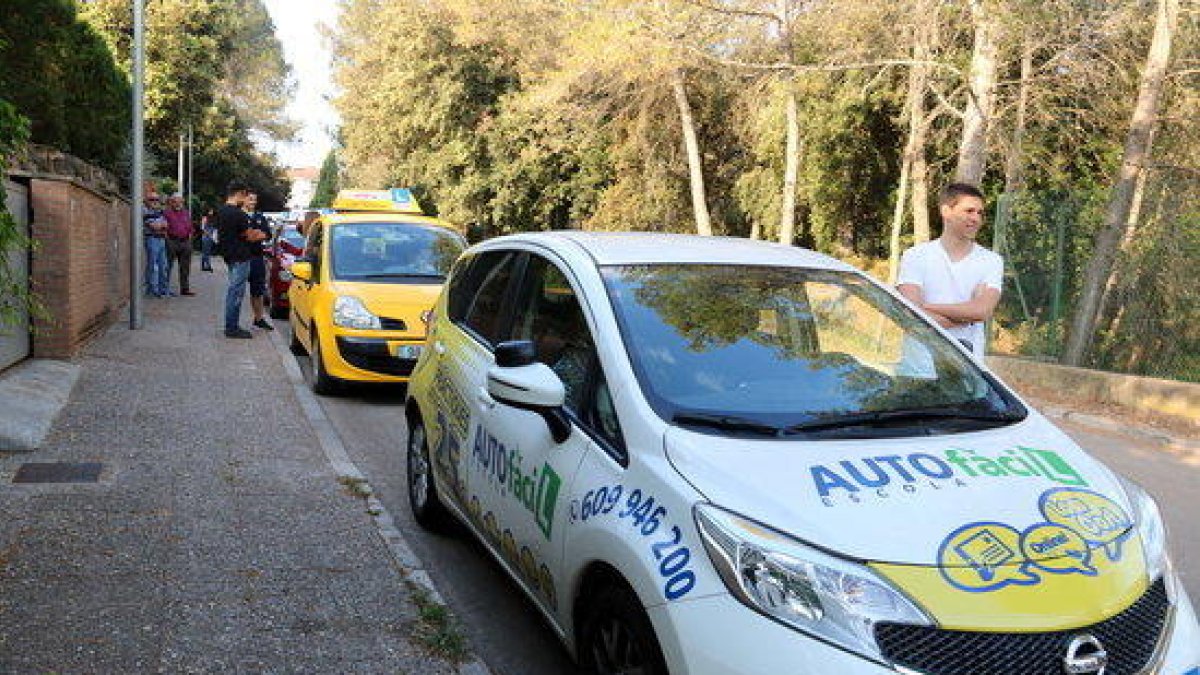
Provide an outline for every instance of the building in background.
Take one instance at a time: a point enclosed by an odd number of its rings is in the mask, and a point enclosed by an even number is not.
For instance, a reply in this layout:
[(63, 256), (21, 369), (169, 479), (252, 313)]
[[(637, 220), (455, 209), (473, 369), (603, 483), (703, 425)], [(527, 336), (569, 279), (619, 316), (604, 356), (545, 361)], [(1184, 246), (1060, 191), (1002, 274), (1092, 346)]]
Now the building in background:
[(316, 167), (296, 167), (287, 170), (287, 177), (291, 182), (291, 190), (287, 205), (289, 209), (306, 209), (311, 202), (320, 170)]

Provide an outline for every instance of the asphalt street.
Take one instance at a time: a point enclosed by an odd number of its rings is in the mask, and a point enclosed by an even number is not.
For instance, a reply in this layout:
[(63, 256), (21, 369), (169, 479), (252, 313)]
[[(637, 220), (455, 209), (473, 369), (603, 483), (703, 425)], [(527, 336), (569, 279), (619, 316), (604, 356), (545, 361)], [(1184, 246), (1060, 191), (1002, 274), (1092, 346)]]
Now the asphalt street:
[[(361, 468), (432, 575), (448, 603), (457, 614), (475, 651), (495, 673), (506, 675), (557, 675), (574, 672), (570, 659), (538, 612), (465, 530), (443, 536), (426, 533), (412, 519), (406, 496), (404, 448), (407, 436), (402, 413), (404, 388), (355, 388), (337, 397), (321, 398), (321, 403), (355, 463)], [(1200, 494), (1200, 456), (1187, 456), (1166, 452), (1159, 441), (1143, 436), (1105, 431), (1061, 421), (1061, 426), (1082, 446), (1111, 467), (1142, 485), (1158, 499), (1168, 523), (1175, 563), (1192, 598), (1200, 598), (1200, 524), (1193, 519), (1195, 494)]]

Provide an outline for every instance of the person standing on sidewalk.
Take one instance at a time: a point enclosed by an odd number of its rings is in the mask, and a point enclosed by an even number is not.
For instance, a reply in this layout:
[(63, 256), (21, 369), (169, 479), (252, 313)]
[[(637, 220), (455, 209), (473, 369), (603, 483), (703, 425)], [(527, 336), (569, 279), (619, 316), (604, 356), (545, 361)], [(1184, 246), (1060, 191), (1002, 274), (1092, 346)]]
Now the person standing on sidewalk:
[(261, 329), (271, 331), (275, 327), (265, 318), (265, 301), (267, 278), (266, 260), (267, 250), (266, 244), (272, 235), (270, 224), (265, 215), (257, 211), (258, 194), (251, 190), (244, 205), (249, 221), (250, 228), (262, 234), (261, 240), (251, 244), (253, 255), (250, 261), (248, 280), (252, 313), (253, 317), (252, 325)]
[(146, 196), (143, 211), (143, 233), (145, 257), (145, 291), (148, 296), (160, 298), (169, 296), (168, 276), (169, 272), (165, 241), (167, 226), (158, 195), (150, 194)]
[(216, 243), (215, 239), (216, 231), (216, 209), (210, 208), (201, 220), (201, 270), (210, 272), (214, 271), (210, 260), (216, 251)]
[(226, 189), (226, 201), (219, 209), (216, 216), (220, 251), (228, 267), (229, 281), (225, 300), (224, 333), (227, 338), (250, 339), (252, 334), (238, 325), (251, 261), (254, 255), (252, 244), (261, 239), (261, 234), (251, 230), (249, 220), (243, 208), (249, 189), (244, 183), (234, 181)]
[(974, 242), (983, 223), (984, 202), (982, 193), (974, 186), (962, 183), (951, 183), (942, 189), (939, 200), (943, 231), (938, 239), (917, 245), (905, 251), (901, 259), (898, 280), (898, 291), (918, 306), (952, 335), (967, 345), (975, 357), (983, 359), (986, 348), (985, 322), (990, 319), (1001, 297), (1003, 273), (1003, 260), (1000, 255)]
[(168, 285), (171, 268), (177, 265), (180, 290), (180, 295), (185, 296), (196, 295), (190, 289), (189, 281), (192, 252), (193, 225), (190, 211), (184, 208), (182, 194), (173, 194), (168, 199), (168, 205), (163, 214), (167, 222), (166, 239), (168, 264), (167, 269)]

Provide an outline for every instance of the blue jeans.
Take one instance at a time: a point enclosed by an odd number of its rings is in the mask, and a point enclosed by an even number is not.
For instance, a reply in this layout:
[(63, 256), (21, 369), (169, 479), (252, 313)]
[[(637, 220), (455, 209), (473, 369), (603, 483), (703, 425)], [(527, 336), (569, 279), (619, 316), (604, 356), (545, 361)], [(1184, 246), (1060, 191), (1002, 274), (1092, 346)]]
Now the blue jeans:
[(214, 243), (209, 235), (203, 235), (201, 242), (202, 253), (201, 262), (202, 269), (207, 269), (211, 268), (211, 257), (213, 253)]
[(169, 272), (165, 239), (160, 237), (145, 236), (144, 240), (145, 256), (145, 290), (147, 294), (159, 297), (166, 296), (168, 292), (168, 284)]
[(240, 330), (239, 320), (247, 283), (250, 266), (249, 260), (232, 263), (227, 263), (229, 283), (225, 300), (225, 331), (230, 332)]

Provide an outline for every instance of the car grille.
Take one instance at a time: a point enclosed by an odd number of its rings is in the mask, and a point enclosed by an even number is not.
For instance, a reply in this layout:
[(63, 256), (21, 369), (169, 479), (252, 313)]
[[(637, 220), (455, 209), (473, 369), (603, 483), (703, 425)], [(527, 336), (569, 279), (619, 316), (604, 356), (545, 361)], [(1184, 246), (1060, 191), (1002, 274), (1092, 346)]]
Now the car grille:
[(400, 331), (407, 330), (407, 325), (404, 320), (385, 317), (379, 317), (382, 330), (396, 330)]
[(339, 352), (343, 359), (354, 367), (386, 375), (399, 376), (410, 376), (415, 367), (416, 359), (403, 359), (392, 356), (385, 341), (358, 341), (351, 339), (339, 337), (337, 341)]
[(1170, 605), (1164, 582), (1161, 578), (1129, 608), (1103, 622), (1087, 627), (1063, 631), (1035, 633), (1004, 633), (945, 630), (934, 627), (882, 623), (877, 626), (875, 634), (884, 656), (894, 663), (931, 675), (1059, 675), (1064, 672), (1064, 659), (1068, 644), (1076, 635), (1089, 634), (1098, 639), (1109, 657), (1106, 675), (1133, 675), (1141, 671), (1152, 657), (1164, 627)]

